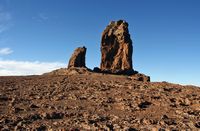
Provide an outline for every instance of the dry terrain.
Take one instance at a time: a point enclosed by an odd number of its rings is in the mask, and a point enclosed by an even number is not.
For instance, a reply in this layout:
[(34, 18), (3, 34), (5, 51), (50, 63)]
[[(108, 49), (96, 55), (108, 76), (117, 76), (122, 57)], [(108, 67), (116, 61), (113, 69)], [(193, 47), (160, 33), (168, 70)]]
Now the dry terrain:
[(125, 76), (102, 74), (93, 73), (83, 74), (72, 74), (66, 75), (52, 75), (30, 76), (20, 76), (0, 77), (0, 130), (29, 130), (33, 129), (40, 130), (56, 130), (60, 129), (73, 130), (125, 130), (129, 131), (144, 130), (158, 130), (162, 131), (173, 130), (180, 130), (187, 129), (196, 131), (200, 130), (200, 88), (192, 86), (184, 86), (162, 82), (163, 83), (141, 82), (132, 80), (131, 77)]

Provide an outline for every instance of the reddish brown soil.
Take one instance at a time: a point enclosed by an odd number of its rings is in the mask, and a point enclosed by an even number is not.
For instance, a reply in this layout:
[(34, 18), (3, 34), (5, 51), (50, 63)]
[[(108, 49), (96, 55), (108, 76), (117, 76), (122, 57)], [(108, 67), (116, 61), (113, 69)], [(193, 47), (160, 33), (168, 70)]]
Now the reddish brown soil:
[(27, 129), (46, 130), (50, 129), (85, 130), (127, 130), (131, 131), (138, 130), (162, 130), (181, 130), (185, 129), (196, 130), (200, 130), (200, 88), (196, 87), (171, 84), (165, 82), (161, 83), (144, 83), (132, 80), (128, 77), (124, 76), (120, 76), (97, 74), (79, 74), (80, 75), (57, 76), (59, 75), (49, 76), (50, 75), (42, 76), (8, 77), (0, 77), (0, 130), (23, 130)]

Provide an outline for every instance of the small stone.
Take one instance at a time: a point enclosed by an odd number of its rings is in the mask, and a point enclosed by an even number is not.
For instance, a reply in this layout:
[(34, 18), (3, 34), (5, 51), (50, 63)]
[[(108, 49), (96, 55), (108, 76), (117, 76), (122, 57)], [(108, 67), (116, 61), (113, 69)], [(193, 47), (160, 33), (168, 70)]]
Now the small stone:
[(143, 74), (137, 73), (138, 74), (134, 74), (130, 76), (132, 80), (146, 82), (150, 82), (150, 77)]
[(53, 125), (58, 125), (58, 122), (53, 122)]
[(185, 105), (189, 106), (191, 103), (187, 97), (185, 100)]
[(8, 126), (6, 125), (4, 125), (2, 129), (1, 127), (1, 131), (10, 131)]
[(191, 103), (189, 99), (187, 98), (183, 100), (181, 100), (180, 105), (183, 106), (189, 106)]
[(30, 115), (29, 116), (28, 118), (32, 121), (35, 121), (41, 119), (42, 119), (40, 115), (40, 114), (35, 113)]
[(22, 111), (24, 111), (24, 109), (17, 107), (13, 107), (12, 110), (14, 113), (18, 113)]
[(30, 108), (39, 108), (37, 105), (33, 104), (32, 105), (31, 103)]
[(42, 114), (42, 117), (45, 119), (62, 119), (64, 117), (64, 113), (59, 112), (55, 112), (47, 113), (46, 112)]
[(117, 130), (118, 128), (118, 130), (122, 128), (117, 124), (114, 124), (113, 127), (114, 130)]
[(0, 101), (8, 101), (10, 99), (8, 97), (4, 95), (0, 95)]
[(138, 130), (134, 128), (130, 128), (126, 131), (138, 131)]
[(200, 121), (195, 123), (195, 127), (200, 128)]
[(170, 125), (176, 125), (177, 124), (175, 120), (175, 119), (170, 118), (166, 115), (164, 115), (163, 114), (162, 119), (165, 123), (165, 124)]
[(141, 120), (143, 124), (148, 125), (150, 124), (150, 121), (147, 119), (145, 118)]
[(148, 108), (152, 103), (147, 101), (143, 102), (141, 102), (138, 106), (142, 109)]
[(40, 126), (36, 127), (36, 130), (39, 131), (44, 131), (48, 128), (44, 125), (38, 125)]

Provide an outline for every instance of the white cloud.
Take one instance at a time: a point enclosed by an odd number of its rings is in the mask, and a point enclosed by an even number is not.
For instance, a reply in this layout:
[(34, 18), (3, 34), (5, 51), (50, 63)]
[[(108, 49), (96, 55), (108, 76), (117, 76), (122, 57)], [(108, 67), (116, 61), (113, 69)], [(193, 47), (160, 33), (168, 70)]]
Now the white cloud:
[(0, 48), (0, 55), (8, 55), (14, 52), (9, 48)]
[(32, 62), (28, 61), (23, 61), (7, 60), (0, 60), (0, 76), (5, 76), (22, 75), (39, 75), (56, 69), (61, 68), (66, 66), (65, 64), (58, 62), (42, 62), (36, 61)]

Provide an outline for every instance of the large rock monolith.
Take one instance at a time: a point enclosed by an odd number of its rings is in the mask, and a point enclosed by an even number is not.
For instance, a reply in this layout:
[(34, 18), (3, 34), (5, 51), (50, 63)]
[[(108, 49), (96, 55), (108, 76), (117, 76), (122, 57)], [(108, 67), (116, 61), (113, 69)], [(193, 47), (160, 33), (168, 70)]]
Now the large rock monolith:
[(68, 64), (68, 68), (80, 67), (84, 67), (85, 68), (86, 67), (85, 60), (86, 50), (88, 50), (84, 47), (80, 47), (76, 49), (75, 50), (70, 59)]
[(105, 72), (117, 74), (130, 74), (134, 73), (132, 63), (132, 55), (133, 51), (132, 40), (131, 40), (128, 28), (128, 24), (126, 21), (120, 20), (113, 22), (115, 21), (110, 22), (110, 23), (103, 32), (102, 34), (101, 45), (101, 62), (100, 69)]

